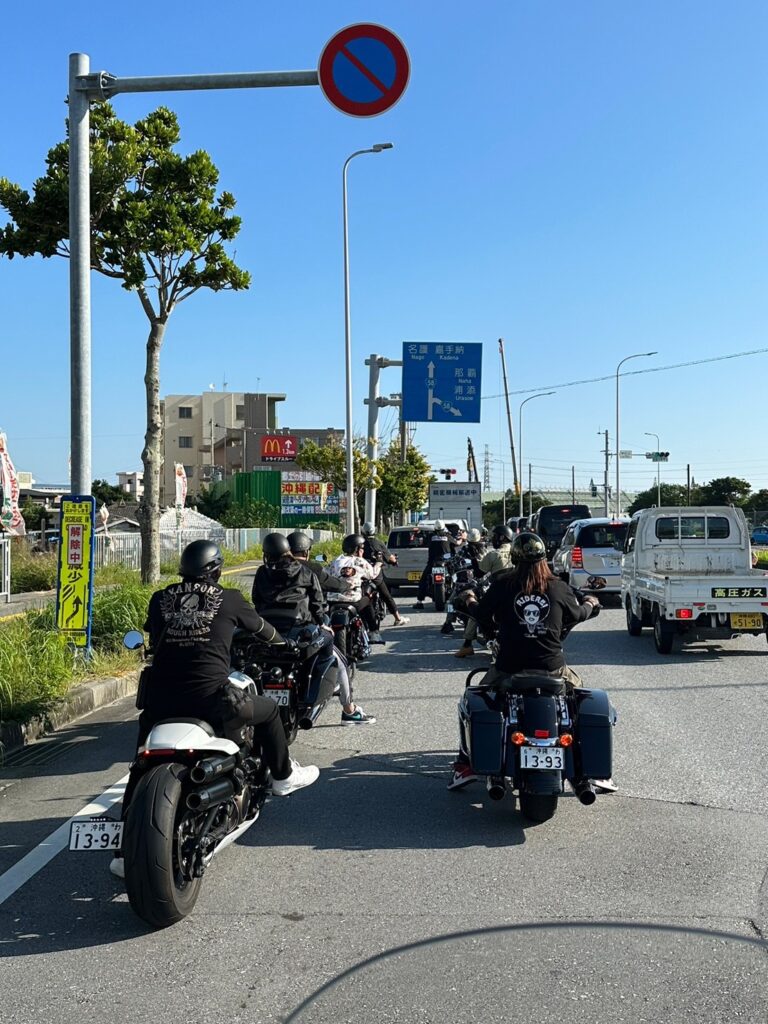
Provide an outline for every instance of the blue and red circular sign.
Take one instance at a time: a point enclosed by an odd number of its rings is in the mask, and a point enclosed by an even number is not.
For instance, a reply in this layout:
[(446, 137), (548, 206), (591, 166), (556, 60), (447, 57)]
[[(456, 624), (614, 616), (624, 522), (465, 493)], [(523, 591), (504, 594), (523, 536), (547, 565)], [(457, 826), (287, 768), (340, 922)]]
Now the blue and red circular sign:
[(410, 71), (410, 63), (407, 51), (399, 37), (389, 30), (376, 24), (362, 23), (349, 26), (333, 36), (322, 50), (318, 67), (319, 84), (326, 98), (342, 112), (359, 117), (375, 116), (391, 108), (400, 98), (407, 87)]

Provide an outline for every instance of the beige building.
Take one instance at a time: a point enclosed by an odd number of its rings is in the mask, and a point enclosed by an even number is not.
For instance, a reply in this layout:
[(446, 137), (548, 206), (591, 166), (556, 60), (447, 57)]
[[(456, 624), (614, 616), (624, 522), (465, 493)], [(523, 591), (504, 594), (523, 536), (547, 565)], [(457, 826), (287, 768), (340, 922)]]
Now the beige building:
[(143, 479), (143, 472), (139, 471), (129, 472), (117, 472), (118, 487), (131, 499), (138, 502), (143, 496), (144, 492)]
[(173, 504), (175, 497), (174, 463), (184, 464), (190, 494), (198, 493), (204, 486), (243, 470), (243, 438), (248, 462), (252, 462), (248, 438), (258, 433), (277, 431), (277, 403), (285, 400), (285, 394), (264, 394), (208, 391), (200, 395), (169, 395), (161, 403), (163, 422), (163, 464), (161, 480), (161, 505)]

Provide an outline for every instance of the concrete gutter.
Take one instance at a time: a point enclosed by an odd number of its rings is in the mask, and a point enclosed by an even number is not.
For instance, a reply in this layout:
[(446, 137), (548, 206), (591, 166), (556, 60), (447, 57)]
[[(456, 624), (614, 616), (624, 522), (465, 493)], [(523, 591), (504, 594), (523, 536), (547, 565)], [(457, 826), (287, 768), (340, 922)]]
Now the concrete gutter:
[(131, 671), (120, 677), (111, 677), (86, 683), (73, 688), (68, 694), (45, 712), (25, 722), (12, 721), (0, 723), (0, 762), (4, 755), (29, 744), (98, 708), (135, 693), (138, 685), (138, 671)]

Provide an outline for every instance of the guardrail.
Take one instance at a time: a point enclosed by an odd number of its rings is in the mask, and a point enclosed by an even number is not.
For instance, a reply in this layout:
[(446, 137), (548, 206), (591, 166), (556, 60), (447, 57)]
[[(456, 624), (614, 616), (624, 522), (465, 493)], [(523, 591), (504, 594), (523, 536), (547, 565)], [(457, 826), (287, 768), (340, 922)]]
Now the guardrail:
[[(223, 529), (184, 529), (160, 533), (161, 562), (174, 561), (189, 543), (198, 539), (211, 539), (223, 547), (240, 554), (261, 541), (270, 532), (290, 533), (297, 528)], [(139, 534), (110, 532), (108, 536), (99, 533), (95, 538), (94, 559), (96, 567), (113, 564), (119, 564), (138, 570), (141, 564), (141, 538)], [(311, 539), (316, 542), (333, 539), (333, 532), (323, 530), (305, 530)]]

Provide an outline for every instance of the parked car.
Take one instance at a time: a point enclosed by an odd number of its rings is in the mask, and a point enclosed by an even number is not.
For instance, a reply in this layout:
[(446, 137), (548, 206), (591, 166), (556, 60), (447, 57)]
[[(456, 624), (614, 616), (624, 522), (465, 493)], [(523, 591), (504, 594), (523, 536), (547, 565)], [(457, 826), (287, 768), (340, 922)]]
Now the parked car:
[(753, 529), (751, 536), (751, 543), (755, 545), (764, 545), (768, 546), (768, 526), (762, 525)]
[[(394, 528), (389, 535), (387, 546), (393, 554), (397, 556), (397, 564), (384, 566), (385, 578), (390, 591), (394, 592), (402, 587), (417, 587), (423, 571), (427, 563), (429, 542), (434, 532), (434, 520), (423, 520), (417, 524)], [(457, 523), (466, 528), (465, 520), (445, 519), (446, 526)]]
[(552, 558), (555, 552), (560, 545), (570, 524), (574, 521), (591, 518), (591, 511), (587, 505), (581, 504), (571, 505), (544, 505), (534, 513), (527, 528), (536, 533), (545, 542), (548, 558)]
[(602, 577), (608, 585), (599, 589), (601, 594), (619, 594), (621, 585), (621, 561), (629, 519), (592, 518), (576, 521), (570, 524), (560, 546), (553, 556), (553, 572), (571, 585), (587, 590), (587, 581), (591, 576)]
[(527, 517), (523, 517), (515, 516), (516, 517), (511, 517), (506, 520), (506, 524), (514, 533), (518, 533), (522, 530), (526, 528), (527, 521)]

